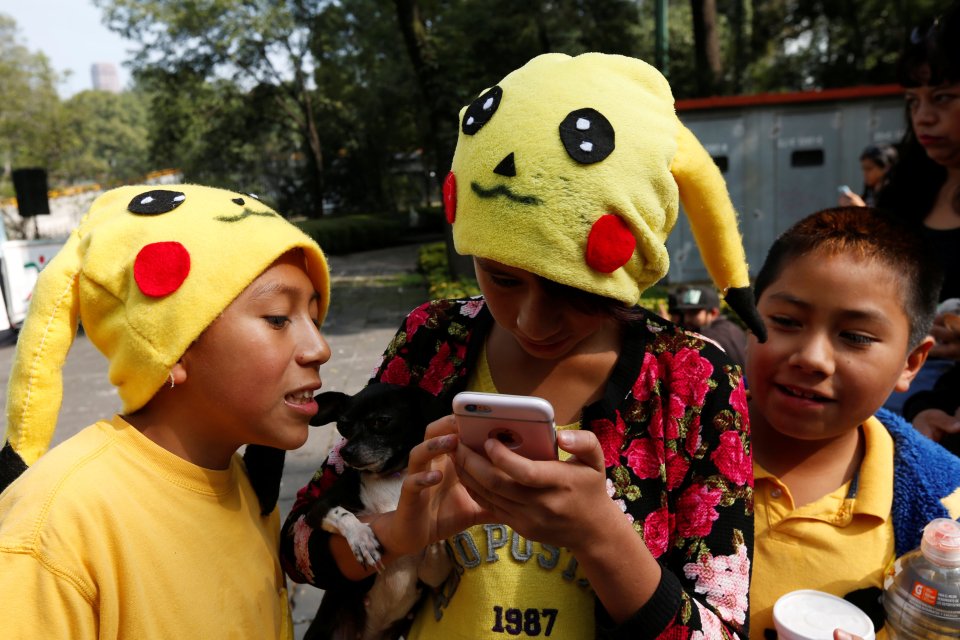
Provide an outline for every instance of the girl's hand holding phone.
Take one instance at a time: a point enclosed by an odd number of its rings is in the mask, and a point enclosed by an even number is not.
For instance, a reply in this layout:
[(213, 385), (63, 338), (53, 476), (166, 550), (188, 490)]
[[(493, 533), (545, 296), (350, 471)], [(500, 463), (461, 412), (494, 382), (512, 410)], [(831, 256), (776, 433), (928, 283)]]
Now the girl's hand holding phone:
[(560, 448), (573, 455), (565, 462), (532, 460), (519, 455), (499, 440), (489, 439), (485, 441), (482, 455), (465, 446), (458, 447), (456, 458), (457, 474), (468, 493), (491, 518), (485, 522), (505, 523), (526, 538), (575, 550), (586, 541), (601, 539), (612, 515), (622, 519), (622, 515), (607, 494), (602, 450), (595, 435), (588, 431), (563, 431), (556, 434)]
[(458, 479), (453, 457), (459, 445), (454, 417), (449, 415), (428, 425), (423, 442), (412, 449), (397, 509), (383, 517), (386, 521), (378, 525), (374, 524), (375, 533), (388, 550), (403, 554), (417, 552), (431, 543), (442, 540), (485, 520), (486, 514), (471, 497)]

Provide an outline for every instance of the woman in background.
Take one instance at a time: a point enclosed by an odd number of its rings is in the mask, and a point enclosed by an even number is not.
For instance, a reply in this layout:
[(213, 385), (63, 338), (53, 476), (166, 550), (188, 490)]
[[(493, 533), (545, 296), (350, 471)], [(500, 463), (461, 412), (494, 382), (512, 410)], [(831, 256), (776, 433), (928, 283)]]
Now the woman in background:
[(931, 247), (942, 260), (945, 277), (940, 295), (941, 309), (932, 332), (937, 341), (924, 368), (907, 394), (892, 394), (885, 407), (902, 413), (920, 431), (956, 452), (960, 451), (960, 422), (955, 405), (948, 406), (938, 401), (939, 397), (960, 397), (960, 388), (945, 395), (930, 391), (945, 372), (960, 365), (960, 335), (949, 327), (950, 312), (960, 301), (960, 3), (954, 2), (947, 11), (925, 28), (915, 29), (898, 62), (898, 80), (904, 88), (908, 115), (906, 132), (900, 146), (900, 160), (890, 173), (877, 202), (877, 206), (908, 217), (919, 224)]

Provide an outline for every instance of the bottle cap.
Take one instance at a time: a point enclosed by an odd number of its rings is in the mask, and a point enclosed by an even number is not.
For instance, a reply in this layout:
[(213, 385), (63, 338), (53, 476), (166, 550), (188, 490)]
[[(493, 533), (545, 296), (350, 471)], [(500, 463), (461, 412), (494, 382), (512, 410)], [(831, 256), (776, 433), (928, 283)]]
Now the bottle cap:
[(776, 601), (773, 611), (774, 623), (780, 640), (832, 640), (834, 630), (838, 628), (857, 635), (866, 640), (874, 640), (875, 636), (873, 624), (867, 614), (853, 604), (835, 595), (815, 590), (804, 589), (791, 592), (782, 596)]
[(921, 546), (922, 554), (930, 561), (941, 566), (950, 567), (960, 567), (960, 523), (947, 518), (938, 518), (927, 524), (924, 530)]

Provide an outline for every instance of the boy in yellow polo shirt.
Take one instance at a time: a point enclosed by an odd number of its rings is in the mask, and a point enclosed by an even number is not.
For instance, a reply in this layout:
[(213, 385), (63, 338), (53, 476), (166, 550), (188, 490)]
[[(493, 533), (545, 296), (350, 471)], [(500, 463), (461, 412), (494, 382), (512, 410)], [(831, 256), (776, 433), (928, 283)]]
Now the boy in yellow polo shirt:
[(881, 628), (884, 618), (879, 598), (883, 572), (892, 559), (918, 546), (924, 524), (937, 517), (960, 516), (960, 459), (915, 432), (909, 424), (880, 408), (891, 390), (904, 391), (923, 364), (933, 341), (928, 335), (942, 277), (919, 236), (896, 219), (871, 209), (844, 208), (821, 211), (800, 221), (776, 239), (754, 285), (757, 304), (768, 330), (768, 342), (750, 341), (746, 369), (751, 388), (749, 407), (752, 426), (755, 481), (755, 556), (751, 589), (750, 638), (773, 638), (772, 608), (778, 597), (797, 589), (818, 589), (855, 601)]

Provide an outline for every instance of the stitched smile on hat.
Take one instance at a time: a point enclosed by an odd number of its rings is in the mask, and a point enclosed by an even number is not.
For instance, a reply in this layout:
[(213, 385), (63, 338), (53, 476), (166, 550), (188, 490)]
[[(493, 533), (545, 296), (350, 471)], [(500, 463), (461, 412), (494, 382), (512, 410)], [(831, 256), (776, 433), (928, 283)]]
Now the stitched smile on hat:
[(504, 185), (497, 185), (496, 187), (485, 189), (476, 182), (471, 182), (471, 187), (472, 191), (482, 198), (493, 198), (501, 196), (518, 203), (528, 205), (537, 205), (542, 204), (542, 200), (532, 195), (517, 195)]

